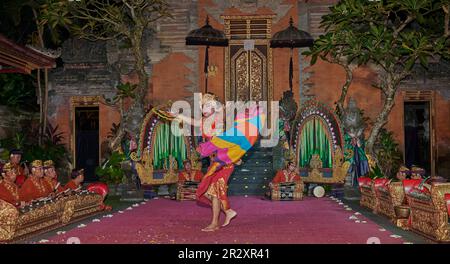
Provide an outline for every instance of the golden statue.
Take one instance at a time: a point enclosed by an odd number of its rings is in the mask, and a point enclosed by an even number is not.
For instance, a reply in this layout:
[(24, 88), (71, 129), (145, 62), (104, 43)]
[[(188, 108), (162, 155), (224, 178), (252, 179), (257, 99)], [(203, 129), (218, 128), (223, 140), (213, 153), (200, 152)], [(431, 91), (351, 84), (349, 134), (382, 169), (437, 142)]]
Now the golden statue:
[(319, 154), (313, 154), (310, 161), (310, 166), (312, 170), (311, 171), (309, 175), (312, 179), (318, 179), (322, 177), (324, 175), (318, 170), (322, 168), (322, 161)]
[(153, 181), (153, 168), (152, 161), (150, 157), (150, 153), (148, 150), (144, 150), (142, 154), (141, 161), (135, 163), (135, 166), (142, 184), (151, 184)]

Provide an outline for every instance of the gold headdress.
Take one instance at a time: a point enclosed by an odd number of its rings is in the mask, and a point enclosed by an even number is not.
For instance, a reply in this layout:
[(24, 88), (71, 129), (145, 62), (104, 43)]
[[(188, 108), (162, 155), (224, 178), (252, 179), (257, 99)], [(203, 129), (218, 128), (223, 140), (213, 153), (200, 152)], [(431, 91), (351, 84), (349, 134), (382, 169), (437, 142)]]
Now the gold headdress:
[(9, 163), (4, 164), (3, 168), (2, 169), (3, 172), (8, 172), (14, 169), (14, 165), (8, 162)]
[(202, 95), (202, 101), (201, 99), (202, 105), (210, 101), (218, 101), (218, 97), (216, 95), (209, 93), (207, 93)]
[(414, 165), (411, 167), (411, 171), (414, 172), (420, 172), (418, 173), (423, 172), (426, 171), (424, 169)]
[(32, 167), (42, 167), (43, 165), (42, 160), (34, 160), (31, 164)]
[(408, 169), (405, 165), (401, 165), (399, 169), (399, 172), (405, 173), (410, 171), (409, 168)]
[(54, 167), (54, 162), (51, 160), (47, 160), (44, 162), (44, 166), (45, 168)]

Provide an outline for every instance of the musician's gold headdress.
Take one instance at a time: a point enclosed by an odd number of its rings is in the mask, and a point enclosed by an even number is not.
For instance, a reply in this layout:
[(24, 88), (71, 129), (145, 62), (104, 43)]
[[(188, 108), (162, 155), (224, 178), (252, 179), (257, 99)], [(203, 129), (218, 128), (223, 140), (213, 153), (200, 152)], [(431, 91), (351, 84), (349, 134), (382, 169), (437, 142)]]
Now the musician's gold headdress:
[(43, 165), (42, 160), (34, 160), (31, 164), (32, 167), (42, 167)]
[(9, 163), (4, 164), (3, 168), (2, 169), (3, 172), (8, 172), (14, 169), (14, 165), (8, 162)]
[(44, 163), (44, 167), (47, 168), (54, 167), (54, 162), (51, 160), (46, 160)]

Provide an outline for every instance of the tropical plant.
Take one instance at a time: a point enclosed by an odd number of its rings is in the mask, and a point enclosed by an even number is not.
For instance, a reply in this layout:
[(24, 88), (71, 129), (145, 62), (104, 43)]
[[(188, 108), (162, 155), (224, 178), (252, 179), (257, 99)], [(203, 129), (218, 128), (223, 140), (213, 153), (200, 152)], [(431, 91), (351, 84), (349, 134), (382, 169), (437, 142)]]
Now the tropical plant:
[(377, 140), (375, 148), (376, 158), (381, 171), (383, 175), (390, 178), (394, 177), (398, 169), (401, 165), (403, 158), (402, 154), (398, 147), (399, 145), (394, 138), (393, 132), (382, 129)]
[(37, 109), (37, 106), (35, 96), (35, 85), (33, 82), (33, 77), (28, 75), (18, 74), (0, 74), (0, 105), (8, 106), (14, 110), (18, 110), (33, 111)]
[[(315, 45), (310, 52), (312, 56), (312, 63), (319, 56), (343, 61), (348, 65), (353, 62), (359, 65), (370, 65), (377, 71), (379, 80), (375, 87), (381, 90), (384, 100), (383, 105), (371, 129), (366, 145), (369, 153), (373, 153), (375, 143), (381, 130), (387, 122), (390, 113), (394, 105), (394, 99), (401, 81), (410, 75), (415, 64), (419, 64), (426, 69), (429, 61), (433, 61), (450, 58), (450, 40), (448, 30), (448, 18), (449, 4), (448, 0), (387, 0), (383, 1), (363, 0), (343, 0), (330, 8), (330, 14), (323, 16), (321, 24), (328, 33), (317, 40)], [(348, 88), (344, 84), (342, 94), (347, 91), (343, 91)]]
[(34, 126), (30, 120), (22, 126), (22, 131), (15, 134), (14, 136), (0, 140), (0, 145), (4, 150), (3, 156), (11, 149), (20, 149), (24, 152), (22, 159), (27, 162), (30, 162), (37, 159), (44, 160), (54, 160), (56, 167), (63, 168), (69, 167), (67, 163), (70, 159), (70, 155), (63, 142), (63, 133), (59, 132), (58, 126), (54, 127), (49, 124), (46, 130), (48, 132), (42, 137), (45, 139), (41, 145), (37, 144), (39, 139), (36, 136), (39, 131), (39, 126)]
[(385, 177), (385, 175), (382, 170), (378, 164), (376, 164), (375, 167), (372, 167), (369, 172), (368, 176), (372, 179), (383, 178)]
[(117, 185), (126, 181), (126, 175), (122, 167), (122, 162), (126, 160), (126, 156), (122, 153), (117, 152), (113, 152), (107, 161), (105, 161), (103, 165), (96, 168), (96, 173), (100, 178), (101, 181), (106, 183), (111, 184)]

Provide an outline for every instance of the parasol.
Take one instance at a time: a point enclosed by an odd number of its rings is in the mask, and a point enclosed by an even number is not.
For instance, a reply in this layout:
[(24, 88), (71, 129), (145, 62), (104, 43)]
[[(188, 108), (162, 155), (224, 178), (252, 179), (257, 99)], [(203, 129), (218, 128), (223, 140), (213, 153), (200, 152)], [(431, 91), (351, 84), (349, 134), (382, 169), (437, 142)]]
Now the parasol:
[(208, 91), (208, 81), (209, 51), (208, 51), (210, 46), (219, 46), (224, 47), (228, 46), (228, 40), (222, 31), (215, 29), (209, 24), (209, 19), (207, 15), (206, 19), (206, 23), (203, 27), (191, 31), (186, 38), (186, 45), (195, 45), (206, 46), (205, 53), (204, 74), (205, 72), (205, 93), (209, 92)]
[(313, 45), (314, 40), (311, 35), (307, 32), (300, 30), (293, 25), (293, 20), (291, 16), (289, 26), (285, 29), (274, 34), (270, 42), (270, 48), (290, 48), (291, 52), (290, 54), (289, 75), (289, 84), (290, 90), (292, 93), (293, 62), (292, 59), (292, 54), (293, 48), (308, 47)]

